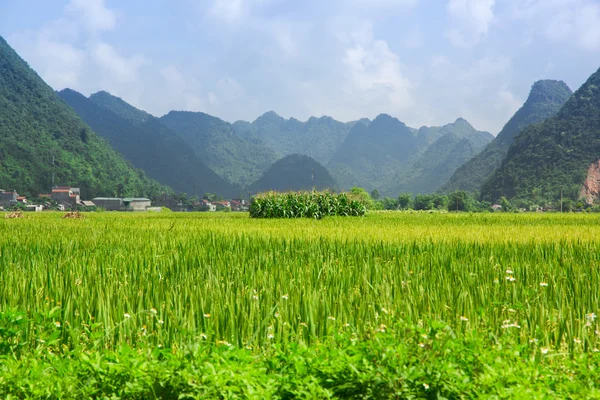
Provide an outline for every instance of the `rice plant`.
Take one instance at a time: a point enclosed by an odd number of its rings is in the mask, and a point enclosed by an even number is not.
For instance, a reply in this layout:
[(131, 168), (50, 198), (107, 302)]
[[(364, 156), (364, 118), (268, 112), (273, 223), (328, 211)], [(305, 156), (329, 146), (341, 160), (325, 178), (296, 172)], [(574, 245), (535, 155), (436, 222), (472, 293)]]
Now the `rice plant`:
[(273, 350), (296, 351), (298, 345), (314, 350), (338, 335), (350, 340), (369, 341), (381, 335), (392, 335), (398, 343), (430, 349), (440, 334), (489, 346), (480, 351), (496, 354), (499, 344), (520, 346), (518, 352), (536, 357), (562, 357), (556, 366), (565, 365), (567, 358), (596, 353), (600, 347), (600, 328), (597, 317), (600, 312), (600, 226), (596, 215), (527, 215), (371, 213), (363, 218), (249, 219), (247, 214), (87, 214), (85, 219), (63, 219), (61, 213), (48, 213), (20, 219), (0, 219), (0, 353), (14, 357), (36, 356), (42, 347), (54, 353), (90, 351), (109, 352), (128, 346), (135, 349), (166, 349), (177, 352), (196, 342), (241, 349), (270, 358)]

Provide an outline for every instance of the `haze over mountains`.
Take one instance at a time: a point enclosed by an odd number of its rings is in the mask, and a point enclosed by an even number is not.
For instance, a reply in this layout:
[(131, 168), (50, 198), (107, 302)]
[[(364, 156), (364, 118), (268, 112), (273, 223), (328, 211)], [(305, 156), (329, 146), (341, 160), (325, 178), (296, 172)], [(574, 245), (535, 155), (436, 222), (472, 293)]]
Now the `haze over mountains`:
[[(83, 95), (73, 96), (74, 91), (64, 90), (61, 95), (91, 127), (110, 140), (113, 145), (135, 165), (148, 170), (151, 176), (178, 190), (197, 194), (199, 189), (218, 193), (255, 192), (257, 187), (269, 187), (263, 175), (278, 160), (287, 155), (305, 155), (310, 158), (294, 159), (296, 163), (307, 162), (306, 171), (314, 170), (313, 162), (329, 170), (326, 175), (334, 178), (325, 186), (346, 189), (358, 186), (392, 195), (397, 191), (428, 193), (437, 190), (461, 164), (476, 154), (494, 137), (490, 133), (475, 130), (468, 122), (461, 118), (451, 124), (439, 127), (410, 128), (396, 118), (383, 114), (372, 121), (365, 119), (355, 122), (343, 123), (329, 117), (311, 118), (305, 122), (293, 118), (285, 119), (272, 111), (264, 114), (252, 122), (238, 121), (232, 124), (204, 113), (173, 111), (160, 118), (156, 118), (105, 92), (99, 92), (86, 99)], [(181, 164), (186, 159), (201, 166), (205, 164), (228, 183), (222, 182), (206, 171)], [(187, 156), (171, 165), (180, 177), (171, 176), (176, 172), (164, 173), (164, 168), (178, 151)], [(182, 174), (190, 170), (198, 171), (197, 176), (210, 178), (210, 184), (189, 178), (182, 179)], [(122, 136), (126, 125), (130, 126), (130, 135)], [(305, 189), (310, 189), (311, 179), (305, 178)], [(154, 162), (152, 151), (162, 150)], [(273, 181), (270, 188), (281, 187), (280, 183)], [(96, 115), (91, 115), (89, 110), (95, 106)], [(143, 138), (143, 146), (134, 145)], [(293, 179), (301, 180), (298, 172)], [(196, 158), (189, 154), (191, 148)], [(174, 145), (178, 149), (169, 152)], [(290, 187), (298, 187), (291, 181)], [(262, 183), (255, 182), (261, 177)]]
[(559, 197), (561, 193), (568, 198), (575, 199), (584, 198), (589, 202), (597, 201), (600, 193), (600, 118), (600, 70), (591, 76), (569, 99), (556, 115), (539, 124), (532, 125), (522, 130), (515, 140), (501, 166), (482, 187), (482, 198), (495, 199), (501, 196), (512, 198), (525, 198), (535, 200)]
[(582, 198), (593, 203), (600, 195), (600, 72), (595, 73), (574, 95), (563, 81), (544, 80), (535, 83), (526, 102), (495, 139), (490, 133), (479, 131), (462, 118), (443, 126), (411, 128), (395, 117), (383, 113), (373, 120), (365, 119), (345, 123), (325, 116), (304, 121), (283, 118), (273, 112), (267, 112), (252, 122), (240, 121), (230, 123), (201, 112), (172, 111), (159, 118), (132, 106), (122, 99), (102, 91), (86, 97), (70, 89), (55, 93), (0, 37), (0, 187), (35, 194), (47, 192), (52, 182), (79, 186), (83, 196), (154, 196), (173, 191), (200, 195), (209, 191), (228, 198), (264, 190), (295, 190), (317, 188), (349, 189), (358, 185), (370, 191), (376, 189), (384, 195), (397, 196), (400, 192), (426, 193), (460, 190), (481, 191), (481, 198), (494, 201), (501, 197), (537, 200), (554, 199), (561, 194), (573, 199)]
[(459, 168), (441, 190), (449, 192), (455, 190), (478, 191), (485, 182), (501, 164), (508, 152), (510, 146), (523, 129), (532, 124), (539, 123), (556, 114), (572, 94), (571, 90), (563, 81), (544, 80), (536, 82), (533, 86), (526, 102), (508, 122), (496, 137), (483, 151)]
[(149, 176), (179, 192), (201, 195), (207, 192), (220, 193), (225, 196), (239, 195), (239, 190), (206, 166), (185, 141), (165, 126), (156, 118), (132, 107), (120, 99), (115, 98), (104, 92), (92, 95), (89, 99), (79, 93), (69, 89), (59, 91), (59, 96), (97, 133), (107, 139), (111, 145), (136, 167), (145, 171)]

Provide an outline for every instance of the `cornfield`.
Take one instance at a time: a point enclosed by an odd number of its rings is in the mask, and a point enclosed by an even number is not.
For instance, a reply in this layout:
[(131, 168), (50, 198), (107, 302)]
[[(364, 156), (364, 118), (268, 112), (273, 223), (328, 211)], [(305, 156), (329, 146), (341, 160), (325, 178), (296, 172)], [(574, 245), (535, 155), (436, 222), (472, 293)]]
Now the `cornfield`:
[[(19, 329), (10, 336), (8, 328), (0, 326), (0, 350), (21, 357), (37, 352), (43, 343), (55, 340), (54, 352), (76, 350), (83, 344), (99, 351), (111, 351), (125, 345), (140, 349), (183, 349), (191, 342), (221, 345), (266, 355), (273, 348), (292, 349), (299, 345), (312, 348), (340, 334), (361, 342), (392, 332), (396, 340), (413, 340), (424, 349), (433, 348), (435, 337), (423, 330), (415, 340), (405, 326), (425, 329), (435, 322), (456, 338), (490, 340), (522, 346), (519, 351), (536, 357), (565, 356), (565, 360), (578, 354), (595, 354), (600, 346), (600, 329), (596, 316), (600, 311), (600, 220), (591, 215), (408, 214), (410, 213), (372, 213), (361, 219), (334, 217), (315, 219), (250, 219), (243, 213), (161, 214), (88, 214), (85, 219), (63, 219), (59, 213), (32, 214), (28, 219), (0, 220), (0, 309)], [(294, 202), (297, 196), (286, 195), (281, 199), (270, 193), (254, 201), (254, 214), (273, 207), (255, 204)], [(56, 330), (44, 331), (34, 323), (55, 325)], [(22, 324), (8, 315), (19, 315), (31, 322)], [(323, 194), (310, 194), (319, 200)], [(303, 215), (315, 218), (308, 210)]]
[(336, 194), (327, 191), (319, 192), (314, 191), (312, 192), (289, 192), (285, 193), (275, 192), (268, 192), (259, 194), (253, 197), (250, 208), (250, 216), (254, 218), (309, 218), (320, 219), (326, 216), (364, 216), (367, 211), (365, 205), (355, 199), (351, 199), (346, 193)]

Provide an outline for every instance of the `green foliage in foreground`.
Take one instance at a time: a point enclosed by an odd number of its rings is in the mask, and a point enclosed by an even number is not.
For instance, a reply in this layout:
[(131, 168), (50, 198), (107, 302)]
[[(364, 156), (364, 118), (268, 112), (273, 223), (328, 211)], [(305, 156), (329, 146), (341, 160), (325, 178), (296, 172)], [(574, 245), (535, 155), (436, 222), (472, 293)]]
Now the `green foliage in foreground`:
[(345, 193), (337, 194), (325, 191), (321, 192), (314, 191), (312, 192), (289, 192), (285, 193), (273, 192), (266, 192), (253, 197), (250, 207), (250, 216), (253, 218), (309, 218), (320, 219), (327, 216), (364, 216), (367, 210), (366, 206), (359, 200), (354, 199), (350, 197)]
[[(373, 399), (407, 398), (418, 399), (496, 397), (501, 398), (600, 398), (600, 384), (597, 379), (600, 368), (600, 353), (585, 353), (583, 344), (572, 354), (553, 352), (533, 342), (519, 342), (517, 333), (500, 338), (473, 335), (467, 322), (457, 331), (445, 324), (433, 321), (417, 325), (399, 322), (392, 326), (381, 325), (361, 334), (351, 327), (332, 324), (329, 335), (314, 345), (269, 343), (260, 348), (240, 348), (225, 342), (192, 341), (180, 347), (165, 348), (148, 340), (133, 346), (124, 343), (113, 350), (102, 349), (100, 337), (104, 335), (98, 323), (83, 329), (90, 336), (87, 341), (73, 343), (69, 334), (70, 328), (58, 322), (62, 310), (56, 309), (46, 314), (28, 317), (18, 312), (1, 312), (0, 318), (0, 397), (5, 398), (52, 398), (71, 399), (94, 398), (147, 399), (303, 399), (350, 398)], [(27, 330), (34, 331), (38, 339), (26, 342)]]

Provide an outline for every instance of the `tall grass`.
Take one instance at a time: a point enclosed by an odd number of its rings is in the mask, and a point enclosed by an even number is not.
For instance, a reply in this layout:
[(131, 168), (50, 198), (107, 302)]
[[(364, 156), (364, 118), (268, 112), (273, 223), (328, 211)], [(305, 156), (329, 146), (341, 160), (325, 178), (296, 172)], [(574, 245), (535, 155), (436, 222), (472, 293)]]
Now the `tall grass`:
[[(107, 349), (123, 343), (179, 347), (190, 337), (256, 349), (274, 343), (284, 347), (297, 343), (313, 344), (334, 333), (343, 331), (365, 334), (381, 331), (399, 321), (420, 325), (432, 320), (445, 322), (460, 334), (505, 337), (553, 351), (590, 351), (600, 346), (596, 314), (600, 314), (600, 250), (598, 217), (575, 215), (446, 215), (372, 214), (363, 219), (330, 218), (323, 220), (251, 220), (245, 215), (151, 215), (91, 214), (83, 220), (68, 220), (51, 213), (14, 220), (0, 219), (0, 309), (42, 313), (61, 326), (63, 343), (68, 346), (94, 339)], [(24, 333), (23, 342), (33, 347), (40, 340), (48, 340), (33, 329)]]

